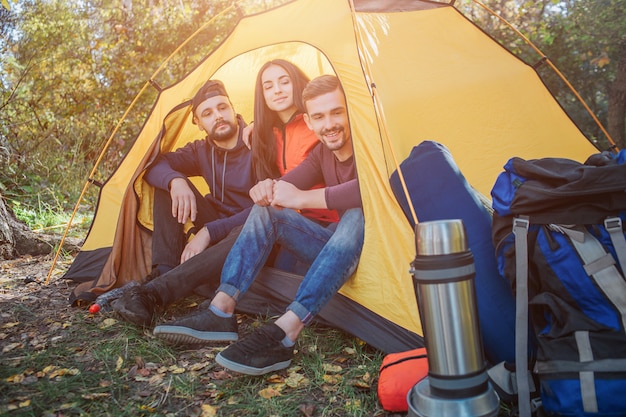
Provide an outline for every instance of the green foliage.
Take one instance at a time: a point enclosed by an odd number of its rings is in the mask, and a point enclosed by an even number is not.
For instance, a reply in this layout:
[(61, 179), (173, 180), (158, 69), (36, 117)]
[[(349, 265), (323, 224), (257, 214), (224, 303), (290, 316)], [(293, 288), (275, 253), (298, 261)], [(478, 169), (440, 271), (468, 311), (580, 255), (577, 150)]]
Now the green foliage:
[[(88, 178), (102, 183), (109, 177), (129, 148), (141, 128), (157, 94), (157, 89), (150, 87), (140, 96), (115, 135), (93, 175), (92, 170), (112, 132), (139, 92), (146, 86), (165, 60), (194, 32), (232, 3), (228, 0), (182, 2), (175, 0), (152, 2), (125, 0), (66, 1), (62, 0), (18, 0), (10, 10), (0, 9), (3, 42), (0, 42), (0, 162), (4, 168), (0, 173), (0, 191), (4, 196), (28, 206), (38, 205), (35, 196), (43, 189), (50, 189), (65, 210), (72, 208)], [(152, 81), (164, 88), (180, 79), (196, 65), (232, 28), (238, 13), (251, 13), (280, 2), (272, 1), (261, 4), (251, 0), (248, 7), (234, 8), (201, 33), (175, 56)], [(96, 188), (86, 195), (93, 206), (97, 192)]]

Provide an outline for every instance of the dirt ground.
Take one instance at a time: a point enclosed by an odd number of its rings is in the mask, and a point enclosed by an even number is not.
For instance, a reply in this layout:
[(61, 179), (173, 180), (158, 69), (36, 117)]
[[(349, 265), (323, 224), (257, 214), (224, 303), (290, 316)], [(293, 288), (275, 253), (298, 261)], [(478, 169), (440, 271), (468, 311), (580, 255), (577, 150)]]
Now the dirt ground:
[[(21, 331), (28, 330), (30, 326), (36, 326), (41, 323), (41, 319), (50, 318), (63, 322), (69, 316), (76, 311), (69, 306), (68, 298), (71, 288), (70, 283), (60, 278), (66, 266), (63, 261), (59, 261), (47, 286), (45, 282), (52, 262), (52, 255), (34, 257), (27, 256), (12, 260), (0, 261), (0, 321), (4, 324), (11, 321), (7, 308), (8, 304), (20, 303), (31, 313), (32, 323), (23, 322), (24, 328), (18, 329)], [(10, 337), (12, 333), (11, 329), (19, 326), (3, 326), (0, 335), (0, 343)], [(47, 300), (43, 304), (41, 300)]]
[[(130, 331), (116, 323), (105, 329), (107, 321), (116, 322), (109, 313), (102, 315), (91, 315), (84, 309), (69, 306), (68, 298), (76, 283), (61, 279), (73, 259), (59, 260), (48, 283), (46, 281), (52, 261), (52, 255), (27, 257), (0, 262), (0, 407), (0, 415), (55, 417), (59, 416), (82, 415), (84, 411), (76, 411), (76, 395), (84, 406), (85, 400), (114, 403), (115, 409), (95, 409), (99, 415), (142, 415), (153, 414), (136, 411), (145, 404), (152, 404), (148, 408), (168, 415), (201, 416), (214, 416), (218, 408), (206, 404), (215, 404), (214, 399), (224, 395), (222, 388), (238, 377), (214, 364), (213, 358), (217, 351), (211, 347), (178, 351), (174, 359), (164, 351), (164, 358), (153, 363), (131, 358), (118, 365), (121, 384), (126, 391), (118, 396), (106, 394), (105, 380), (96, 383), (97, 394), (90, 391), (94, 385), (80, 386), (55, 393), (40, 391), (47, 388), (46, 381), (56, 379), (61, 373), (81, 370), (82, 375), (102, 372), (102, 360), (93, 354), (99, 338), (126, 338), (121, 332)], [(316, 416), (335, 396), (345, 402), (336, 388), (326, 383), (331, 388), (311, 389), (309, 394), (318, 397), (316, 406), (311, 406), (308, 398), (294, 400), (301, 402), (299, 416)], [(362, 373), (359, 366), (350, 366), (351, 355), (342, 352), (333, 357), (326, 357), (326, 361), (342, 364), (342, 370), (368, 375), (366, 384), (362, 374), (351, 378), (361, 384), (351, 384), (359, 391), (374, 391), (370, 375), (375, 375), (376, 369)], [(208, 388), (197, 389), (186, 399), (173, 394), (167, 383), (177, 372), (194, 373), (199, 386)], [(250, 389), (264, 395), (278, 385), (270, 378)], [(386, 414), (377, 404), (370, 404), (371, 416), (400, 416), (403, 414)], [(244, 315), (239, 327), (249, 330), (254, 320)], [(136, 336), (150, 343), (154, 338), (148, 330)], [(221, 415), (233, 415), (222, 406)], [(346, 411), (332, 415), (355, 415)], [(244, 378), (242, 383), (253, 384), (252, 380)], [(292, 375), (285, 375), (284, 379), (288, 382)], [(45, 363), (34, 363), (42, 361), (41, 357), (47, 358)], [(301, 370), (293, 375), (301, 377)], [(334, 380), (341, 376), (329, 375)], [(127, 411), (134, 404), (135, 410)], [(180, 309), (190, 308), (186, 305)]]

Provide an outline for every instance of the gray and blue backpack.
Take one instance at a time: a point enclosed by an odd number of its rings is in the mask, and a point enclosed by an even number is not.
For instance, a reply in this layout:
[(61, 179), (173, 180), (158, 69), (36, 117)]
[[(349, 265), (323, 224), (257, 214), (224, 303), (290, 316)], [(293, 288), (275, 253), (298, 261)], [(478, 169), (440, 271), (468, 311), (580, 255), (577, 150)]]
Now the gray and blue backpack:
[(583, 164), (568, 159), (548, 158), (534, 160), (510, 159), (497, 179), (491, 193), (494, 212), (492, 226), (493, 238), (500, 274), (509, 280), (516, 295), (516, 370), (520, 415), (530, 415), (528, 386), (532, 386), (527, 370), (531, 370), (539, 383), (541, 400), (545, 414), (568, 416), (626, 416), (626, 281), (623, 274), (626, 263), (626, 241), (624, 237), (624, 225), (626, 218), (626, 154), (622, 151), (617, 154), (603, 153), (592, 156)]

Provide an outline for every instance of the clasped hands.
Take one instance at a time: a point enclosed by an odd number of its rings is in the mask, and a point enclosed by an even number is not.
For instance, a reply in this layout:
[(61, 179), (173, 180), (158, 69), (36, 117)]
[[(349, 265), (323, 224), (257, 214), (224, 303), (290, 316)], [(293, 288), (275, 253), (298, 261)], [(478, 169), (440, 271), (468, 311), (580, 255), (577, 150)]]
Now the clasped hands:
[(254, 203), (260, 206), (270, 206), (281, 209), (285, 208), (300, 209), (300, 202), (302, 195), (302, 191), (292, 184), (288, 182), (279, 180), (266, 179), (257, 183), (255, 186), (251, 188), (249, 194)]

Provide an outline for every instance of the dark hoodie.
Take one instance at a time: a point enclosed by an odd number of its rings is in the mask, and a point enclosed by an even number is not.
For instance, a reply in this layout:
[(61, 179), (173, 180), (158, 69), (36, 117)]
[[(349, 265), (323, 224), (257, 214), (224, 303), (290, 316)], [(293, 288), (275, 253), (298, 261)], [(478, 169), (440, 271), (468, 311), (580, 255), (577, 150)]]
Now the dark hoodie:
[(234, 149), (223, 149), (207, 138), (194, 141), (175, 151), (160, 155), (145, 176), (146, 181), (154, 187), (167, 190), (170, 183), (174, 178), (184, 178), (196, 176), (203, 176), (210, 189), (210, 194), (205, 196), (220, 212), (221, 218), (205, 224), (210, 234), (212, 243), (222, 240), (234, 227), (244, 224), (253, 203), (249, 196), (249, 190), (256, 183), (252, 168), (252, 158), (250, 150), (246, 147), (242, 140), (242, 135), (245, 124), (242, 118), (238, 115), (239, 132), (237, 144)]

